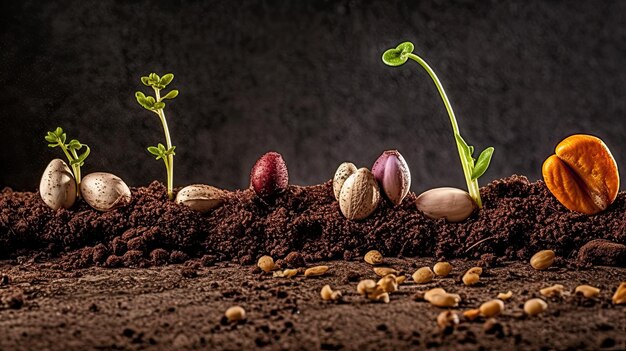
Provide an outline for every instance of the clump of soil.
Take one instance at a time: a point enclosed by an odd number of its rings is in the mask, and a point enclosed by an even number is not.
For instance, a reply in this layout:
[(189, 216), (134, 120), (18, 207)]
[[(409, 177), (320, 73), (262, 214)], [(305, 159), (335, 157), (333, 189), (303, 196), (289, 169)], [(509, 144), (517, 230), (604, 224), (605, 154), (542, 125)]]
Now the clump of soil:
[[(141, 267), (184, 262), (191, 258), (199, 258), (204, 266), (227, 260), (248, 264), (265, 254), (284, 259), (287, 266), (292, 260), (314, 261), (343, 258), (349, 260), (360, 256), (370, 249), (377, 249), (387, 256), (454, 258), (481, 258), (491, 264), (505, 260), (526, 260), (538, 250), (551, 248), (568, 264), (585, 263), (577, 260), (579, 248), (594, 239), (604, 239), (617, 244), (626, 244), (626, 193), (620, 193), (612, 206), (601, 214), (590, 216), (572, 212), (563, 207), (549, 192), (542, 181), (532, 182), (521, 176), (512, 176), (489, 184), (481, 190), (484, 208), (462, 223), (448, 223), (443, 220), (431, 220), (416, 209), (414, 202), (416, 195), (412, 193), (396, 208), (384, 202), (372, 216), (362, 221), (348, 221), (341, 214), (333, 195), (332, 182), (307, 187), (291, 186), (282, 194), (271, 200), (262, 200), (251, 190), (231, 191), (223, 206), (207, 214), (201, 214), (167, 200), (165, 187), (158, 182), (132, 189), (133, 199), (129, 206), (104, 213), (93, 210), (81, 201), (70, 210), (53, 211), (46, 207), (37, 193), (3, 190), (0, 200), (0, 259), (23, 257), (42, 259), (59, 256), (65, 268), (99, 265), (114, 267), (131, 266)], [(624, 264), (619, 259), (606, 264)]]

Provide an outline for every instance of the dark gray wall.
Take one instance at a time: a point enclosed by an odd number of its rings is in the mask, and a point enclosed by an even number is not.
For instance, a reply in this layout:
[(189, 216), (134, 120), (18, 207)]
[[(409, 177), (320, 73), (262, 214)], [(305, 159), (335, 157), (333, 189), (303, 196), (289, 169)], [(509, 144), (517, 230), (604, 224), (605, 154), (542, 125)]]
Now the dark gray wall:
[(390, 69), (379, 60), (384, 50), (408, 39), (439, 74), (456, 109), (463, 136), (480, 149), (492, 144), (496, 149), (493, 162), (480, 184), (515, 173), (539, 179), (542, 162), (561, 138), (573, 133), (592, 133), (604, 139), (620, 164), (626, 165), (625, 119), (626, 99), (626, 1), (241, 1), (112, 1), (93, 0), (60, 2), (4, 1), (1, 6), (0, 43), (0, 185), (33, 191), (49, 159), (61, 156), (58, 149), (47, 149), (43, 135), (58, 125), (93, 148), (83, 172), (108, 171), (119, 175), (132, 185), (144, 185), (155, 179), (164, 180), (164, 166), (150, 157), (144, 148), (164, 140), (158, 119), (135, 104), (134, 91), (143, 89), (138, 78), (150, 72), (173, 72), (180, 96), (166, 108), (176, 152), (176, 185), (201, 182), (232, 189), (247, 186), (249, 170), (260, 154), (272, 149), (282, 153), (288, 165), (292, 184), (316, 184), (331, 178), (339, 162), (349, 160), (368, 168), (383, 150), (398, 147), (412, 168), (414, 192), (445, 185), (465, 187), (446, 112), (427, 74), (415, 64)]

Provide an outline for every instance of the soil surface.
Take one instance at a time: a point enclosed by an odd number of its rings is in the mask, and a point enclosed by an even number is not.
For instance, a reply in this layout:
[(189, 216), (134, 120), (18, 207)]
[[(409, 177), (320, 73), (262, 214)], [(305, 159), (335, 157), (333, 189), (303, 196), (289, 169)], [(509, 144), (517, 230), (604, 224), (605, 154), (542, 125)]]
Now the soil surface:
[[(190, 349), (195, 348), (228, 350), (277, 349), (320, 350), (388, 350), (419, 349), (461, 350), (519, 349), (530, 350), (622, 350), (626, 348), (626, 305), (614, 306), (610, 299), (619, 282), (626, 279), (626, 269), (599, 266), (584, 270), (556, 267), (537, 272), (524, 262), (505, 262), (503, 267), (486, 268), (478, 285), (466, 288), (460, 281), (461, 273), (478, 262), (452, 260), (454, 268), (450, 276), (417, 286), (408, 278), (392, 296), (389, 304), (368, 301), (354, 291), (358, 281), (365, 278), (377, 279), (371, 266), (359, 259), (352, 261), (332, 261), (324, 263), (331, 267), (325, 276), (307, 279), (300, 274), (293, 278), (276, 278), (253, 267), (227, 263), (203, 268), (199, 262), (150, 268), (116, 269), (97, 267), (67, 271), (55, 269), (55, 262), (42, 263), (5, 261), (0, 264), (0, 275), (5, 275), (0, 284), (1, 307), (0, 312), (0, 350), (169, 349)], [(436, 315), (445, 310), (415, 299), (416, 292), (439, 286), (462, 295), (462, 301), (456, 311), (461, 312), (494, 298), (500, 292), (513, 291), (513, 297), (505, 303), (505, 312), (494, 320), (462, 320), (454, 332), (442, 332), (436, 324)], [(525, 317), (522, 311), (524, 300), (539, 296), (538, 290), (556, 283), (565, 285), (566, 296), (546, 299), (549, 305), (547, 312), (534, 317)], [(434, 259), (386, 259), (385, 265), (410, 274), (419, 266), (434, 264)], [(246, 320), (235, 324), (226, 323), (223, 312), (232, 305), (239, 305), (246, 309)], [(322, 301), (319, 290), (326, 284), (343, 292), (343, 300), (338, 303)], [(574, 295), (573, 290), (578, 284), (590, 284), (601, 289), (599, 297), (590, 299)]]
[(369, 250), (376, 249), (389, 257), (479, 258), (494, 264), (504, 260), (526, 260), (538, 250), (553, 249), (564, 265), (578, 265), (601, 264), (615, 266), (626, 266), (626, 193), (622, 192), (607, 210), (595, 216), (574, 213), (563, 207), (549, 192), (542, 181), (532, 183), (526, 177), (513, 176), (508, 178), (494, 181), (481, 190), (485, 207), (460, 224), (426, 218), (415, 206), (416, 194), (410, 193), (400, 205), (393, 207), (384, 200), (371, 217), (361, 221), (349, 221), (344, 218), (333, 195), (331, 181), (315, 186), (290, 186), (287, 191), (273, 198), (260, 199), (251, 189), (228, 192), (222, 206), (204, 215), (168, 200), (162, 183), (154, 182), (149, 187), (132, 188), (132, 202), (126, 206), (107, 212), (97, 212), (80, 200), (71, 209), (54, 211), (44, 204), (38, 193), (3, 191), (0, 197), (0, 258), (35, 258), (39, 261), (61, 256), (60, 265), (67, 269), (96, 265), (110, 267), (144, 267), (183, 262), (198, 257), (206, 267), (225, 260), (251, 265), (263, 254), (282, 260), (291, 252), (308, 262), (359, 257)]

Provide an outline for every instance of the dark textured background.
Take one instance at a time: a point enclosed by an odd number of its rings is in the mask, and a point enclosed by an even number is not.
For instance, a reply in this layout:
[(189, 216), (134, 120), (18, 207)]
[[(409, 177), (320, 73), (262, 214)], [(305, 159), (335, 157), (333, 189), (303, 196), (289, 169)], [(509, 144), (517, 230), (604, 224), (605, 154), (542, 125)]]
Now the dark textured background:
[(516, 173), (539, 179), (541, 164), (559, 140), (570, 134), (582, 132), (598, 135), (606, 141), (620, 164), (626, 164), (625, 124), (626, 96), (626, 1), (447, 1), (218, 1), (112, 1), (93, 0), (68, 2), (2, 1), (0, 28), (0, 185), (25, 190), (36, 190), (41, 173), (50, 159), (61, 156), (59, 149), (48, 149), (43, 139), (46, 131), (62, 125), (68, 133), (93, 147), (83, 172), (110, 171), (135, 186), (166, 177), (163, 164), (152, 159), (144, 147), (164, 141), (158, 119), (135, 104), (134, 91), (149, 91), (139, 83), (139, 77), (150, 72), (172, 72), (177, 76), (171, 86), (182, 92), (166, 109), (176, 150), (176, 185), (200, 182), (232, 189), (247, 186), (249, 170), (259, 156), (270, 149), (282, 152), (288, 165), (292, 184), (314, 184), (330, 179), (339, 163), (348, 160), (368, 168), (384, 149), (398, 148), (406, 158), (413, 175), (413, 192), (446, 185), (465, 187), (446, 112), (427, 74), (415, 63), (399, 68), (388, 68), (379, 60), (384, 50), (408, 39), (439, 74), (455, 108), (463, 136), (480, 149), (492, 144), (496, 149), (493, 162), (480, 184)]

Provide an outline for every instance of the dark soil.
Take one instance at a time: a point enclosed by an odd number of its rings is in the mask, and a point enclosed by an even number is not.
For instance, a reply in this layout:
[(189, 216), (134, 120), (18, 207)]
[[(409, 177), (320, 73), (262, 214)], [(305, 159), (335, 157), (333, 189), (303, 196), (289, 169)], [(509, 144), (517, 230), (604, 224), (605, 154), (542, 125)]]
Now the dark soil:
[[(293, 252), (308, 262), (332, 259), (353, 259), (372, 249), (378, 249), (387, 257), (483, 258), (487, 263), (496, 264), (503, 260), (526, 260), (536, 251), (549, 248), (556, 251), (562, 265), (586, 265), (594, 263), (619, 266), (626, 265), (623, 245), (626, 241), (626, 193), (620, 193), (612, 206), (601, 214), (590, 216), (571, 212), (558, 203), (541, 181), (531, 183), (525, 177), (514, 176), (493, 182), (481, 190), (485, 207), (463, 223), (454, 224), (426, 218), (414, 206), (415, 194), (410, 194), (398, 208), (384, 203), (366, 220), (356, 222), (346, 220), (341, 214), (332, 193), (331, 182), (311, 187), (290, 186), (287, 191), (271, 200), (262, 200), (249, 190), (231, 192), (223, 206), (207, 214), (201, 214), (167, 200), (165, 189), (158, 181), (149, 186), (132, 189), (133, 201), (126, 207), (107, 212), (96, 212), (81, 201), (70, 210), (53, 211), (47, 208), (37, 193), (4, 191), (0, 198), (0, 259), (34, 259), (39, 261), (59, 256), (61, 267), (70, 268), (98, 265), (110, 267), (141, 267), (184, 262), (191, 258), (198, 258), (207, 266), (226, 260), (245, 264), (254, 263), (259, 256), (267, 254), (278, 260)], [(580, 248), (594, 239), (609, 240), (598, 247), (597, 242), (579, 253)]]
[[(340, 261), (324, 263), (331, 267), (326, 275), (316, 278), (273, 278), (250, 267), (222, 262), (213, 267), (203, 267), (198, 262), (154, 268), (112, 269), (94, 267), (68, 272), (52, 269), (56, 262), (13, 265), (0, 263), (0, 272), (10, 277), (8, 284), (0, 285), (0, 309), (0, 350), (60, 350), (113, 349), (136, 350), (144, 349), (271, 350), (402, 350), (417, 349), (464, 350), (624, 350), (626, 346), (626, 306), (614, 306), (610, 299), (620, 280), (626, 277), (625, 268), (599, 267), (581, 271), (555, 267), (545, 271), (535, 271), (526, 263), (506, 262), (505, 267), (486, 268), (478, 286), (466, 287), (459, 281), (462, 272), (478, 262), (451, 260), (454, 268), (450, 276), (419, 286), (409, 280), (393, 293), (389, 304), (371, 302), (356, 294), (355, 288), (359, 279), (376, 278), (370, 266), (363, 262)], [(417, 293), (434, 287), (442, 287), (463, 297), (458, 312), (478, 307), (481, 303), (494, 298), (500, 292), (513, 291), (513, 297), (505, 303), (505, 313), (493, 320), (462, 321), (452, 333), (442, 333), (436, 323), (436, 316), (444, 310), (413, 298)], [(539, 296), (538, 290), (556, 283), (564, 285), (567, 293), (564, 297), (547, 299), (549, 306), (545, 313), (531, 318), (523, 317), (522, 306), (527, 299)], [(385, 264), (410, 274), (418, 267), (435, 263), (432, 259), (387, 259)], [(247, 320), (236, 324), (225, 323), (223, 312), (232, 305), (239, 305), (246, 309)], [(343, 302), (335, 303), (322, 301), (318, 292), (326, 283), (343, 292)], [(572, 294), (578, 284), (591, 284), (601, 289), (599, 298), (588, 299)]]

